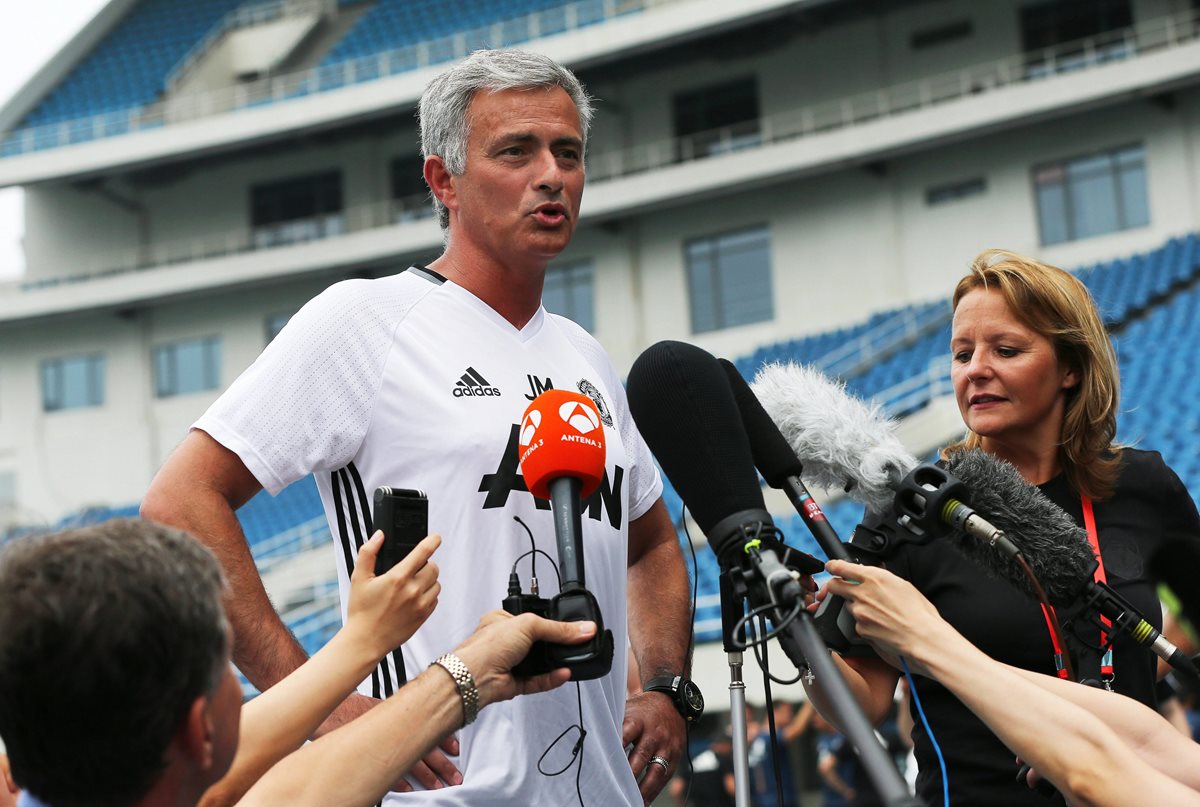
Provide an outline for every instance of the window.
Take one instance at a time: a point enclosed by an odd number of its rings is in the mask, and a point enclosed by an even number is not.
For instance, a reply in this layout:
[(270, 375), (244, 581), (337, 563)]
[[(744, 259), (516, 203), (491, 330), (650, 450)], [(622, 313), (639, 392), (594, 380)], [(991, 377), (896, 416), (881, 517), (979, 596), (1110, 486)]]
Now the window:
[(1149, 218), (1144, 148), (1141, 144), (1036, 167), (1033, 173), (1042, 245), (1049, 245), (1147, 225)]
[(341, 177), (337, 171), (323, 173), (255, 186), (251, 190), (251, 217), (256, 248), (262, 248), (317, 239), (340, 234), (344, 229)]
[(279, 334), (290, 319), (293, 314), (287, 313), (277, 313), (268, 316), (265, 321), (266, 342), (269, 344)]
[(769, 234), (765, 226), (693, 240), (684, 245), (693, 332), (699, 333), (772, 319), (773, 313)]
[(393, 159), (390, 166), (391, 194), (394, 222), (409, 221), (432, 217), (434, 213), (429, 190), (423, 176), (424, 159), (419, 155), (412, 155)]
[(722, 153), (756, 145), (760, 142), (759, 108), (755, 78), (751, 77), (678, 95), (674, 98), (674, 125), (676, 137), (679, 139), (677, 159), (685, 160)]
[(90, 354), (47, 360), (40, 363), (43, 407), (46, 412), (103, 405), (105, 397), (105, 357), (101, 354)]
[(155, 348), (153, 352), (153, 360), (155, 379), (155, 395), (160, 398), (168, 397), (217, 388), (219, 384), (220, 345), (217, 336), (173, 343)]
[(594, 332), (593, 273), (590, 261), (577, 264), (559, 267), (552, 267), (547, 271), (542, 296), (542, 303), (546, 310), (569, 318), (590, 332)]
[(973, 25), (971, 20), (961, 20), (936, 27), (914, 32), (911, 36), (910, 42), (912, 49), (919, 50), (945, 44), (954, 41), (967, 38), (973, 33)]
[(1129, 0), (1050, 0), (1046, 2), (1022, 6), (1019, 11), (1023, 51), (1028, 52), (1027, 73), (1032, 76), (1075, 70), (1093, 63), (1115, 60), (1128, 56), (1133, 45), (1115, 32), (1132, 26), (1132, 15)]
[(928, 188), (925, 193), (925, 198), (927, 206), (933, 206), (982, 194), (986, 192), (986, 180), (982, 177), (976, 177), (966, 180), (954, 182)]

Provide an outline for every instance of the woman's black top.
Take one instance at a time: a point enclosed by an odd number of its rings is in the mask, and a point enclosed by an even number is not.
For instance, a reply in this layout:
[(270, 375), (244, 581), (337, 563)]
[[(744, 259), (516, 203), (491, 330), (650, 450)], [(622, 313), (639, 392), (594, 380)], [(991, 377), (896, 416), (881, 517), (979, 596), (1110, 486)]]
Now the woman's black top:
[[(1108, 584), (1131, 602), (1154, 627), (1161, 629), (1161, 613), (1155, 583), (1166, 583), (1182, 602), (1185, 616), (1200, 627), (1200, 516), (1187, 490), (1157, 452), (1123, 449), (1122, 464), (1114, 495), (1093, 505)], [(911, 581), (958, 631), (990, 657), (1014, 666), (1054, 675), (1053, 650), (1045, 620), (1038, 605), (1004, 581), (991, 578), (946, 542), (935, 540), (922, 546), (906, 546), (885, 564), (898, 575)], [(1014, 755), (951, 693), (932, 679), (915, 676), (917, 693), (948, 767), (951, 804), (975, 806), (1048, 805), (1047, 800), (1017, 782)], [(1154, 707), (1156, 656), (1121, 636), (1114, 642), (1114, 690)], [(942, 778), (934, 748), (914, 706), (914, 750), (919, 766), (917, 793), (930, 804), (942, 803)], [(1067, 631), (1078, 677), (1099, 679), (1099, 626), (1077, 619)], [(1083, 526), (1082, 502), (1061, 474), (1039, 488)], [(1059, 618), (1071, 616), (1060, 608)]]

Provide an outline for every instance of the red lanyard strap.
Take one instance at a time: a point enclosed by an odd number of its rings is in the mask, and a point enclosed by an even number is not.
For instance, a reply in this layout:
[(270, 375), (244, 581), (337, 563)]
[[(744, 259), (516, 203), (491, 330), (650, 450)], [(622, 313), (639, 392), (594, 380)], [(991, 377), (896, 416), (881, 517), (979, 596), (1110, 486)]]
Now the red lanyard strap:
[[(1082, 508), (1085, 526), (1091, 546), (1098, 564), (1094, 574), (1095, 581), (1099, 583), (1106, 583), (1106, 572), (1099, 544), (1092, 500), (1087, 496), (1081, 496)], [(1101, 669), (1102, 678), (1111, 681), (1114, 675), (1111, 648), (1104, 653)], [(1104, 647), (1109, 639), (1106, 630), (1100, 630), (1100, 646)], [(1111, 627), (1111, 622), (1107, 617), (1101, 616), (1102, 624), (1106, 627)]]
[[(1084, 523), (1092, 549), (1098, 564), (1094, 574), (1095, 582), (1106, 583), (1106, 574), (1099, 545), (1092, 500), (1087, 496), (1081, 496)], [(1056, 674), (1061, 678), (1067, 678), (1068, 674), (1063, 661), (1064, 650), (1060, 645), (1052, 621), (1053, 609), (1043, 604), (1042, 609), (1047, 625), (1055, 655)], [(1114, 678), (1111, 647), (1104, 652), (1101, 667), (1101, 676), (1107, 682)], [(1099, 646), (1104, 647), (1108, 637), (1106, 630), (1101, 630)], [(1102, 624), (1106, 627), (1111, 627), (1111, 621), (1101, 615)]]

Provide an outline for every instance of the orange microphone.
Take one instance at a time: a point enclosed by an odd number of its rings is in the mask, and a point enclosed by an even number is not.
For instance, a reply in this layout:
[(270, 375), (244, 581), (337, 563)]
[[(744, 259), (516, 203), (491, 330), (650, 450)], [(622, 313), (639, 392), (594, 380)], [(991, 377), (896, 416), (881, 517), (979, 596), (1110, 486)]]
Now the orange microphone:
[(521, 422), (518, 451), (521, 471), (527, 487), (533, 495), (551, 502), (564, 591), (584, 585), (584, 563), (580, 548), (582, 501), (597, 489), (604, 475), (606, 451), (605, 436), (598, 409), (590, 398), (576, 392), (553, 389), (541, 393), (526, 409)]

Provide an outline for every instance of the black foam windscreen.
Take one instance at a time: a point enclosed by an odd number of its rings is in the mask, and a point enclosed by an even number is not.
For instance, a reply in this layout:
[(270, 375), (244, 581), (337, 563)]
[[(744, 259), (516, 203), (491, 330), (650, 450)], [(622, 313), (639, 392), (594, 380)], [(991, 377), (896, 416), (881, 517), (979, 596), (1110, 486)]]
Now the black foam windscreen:
[[(1091, 579), (1096, 561), (1086, 533), (1071, 517), (1036, 487), (1027, 482), (1012, 465), (980, 449), (955, 451), (948, 456), (946, 469), (964, 483), (970, 491), (969, 503), (979, 514), (1004, 533), (1024, 556), (1054, 605), (1065, 605), (1074, 602)], [(1026, 578), (1012, 561), (993, 548), (962, 534), (950, 537), (960, 550), (994, 576), (1007, 580), (1031, 596), (1035, 596)]]
[(758, 470), (769, 485), (778, 488), (788, 476), (801, 476), (804, 467), (793, 449), (764, 408), (746, 380), (732, 363), (722, 357), (718, 362), (727, 375), (748, 439), (754, 462)]
[(629, 406), (640, 433), (720, 558), (733, 535), (714, 534), (714, 527), (745, 511), (758, 511), (768, 519), (744, 426), (727, 377), (715, 357), (699, 347), (676, 341), (662, 341), (650, 347), (637, 358), (626, 380)]

